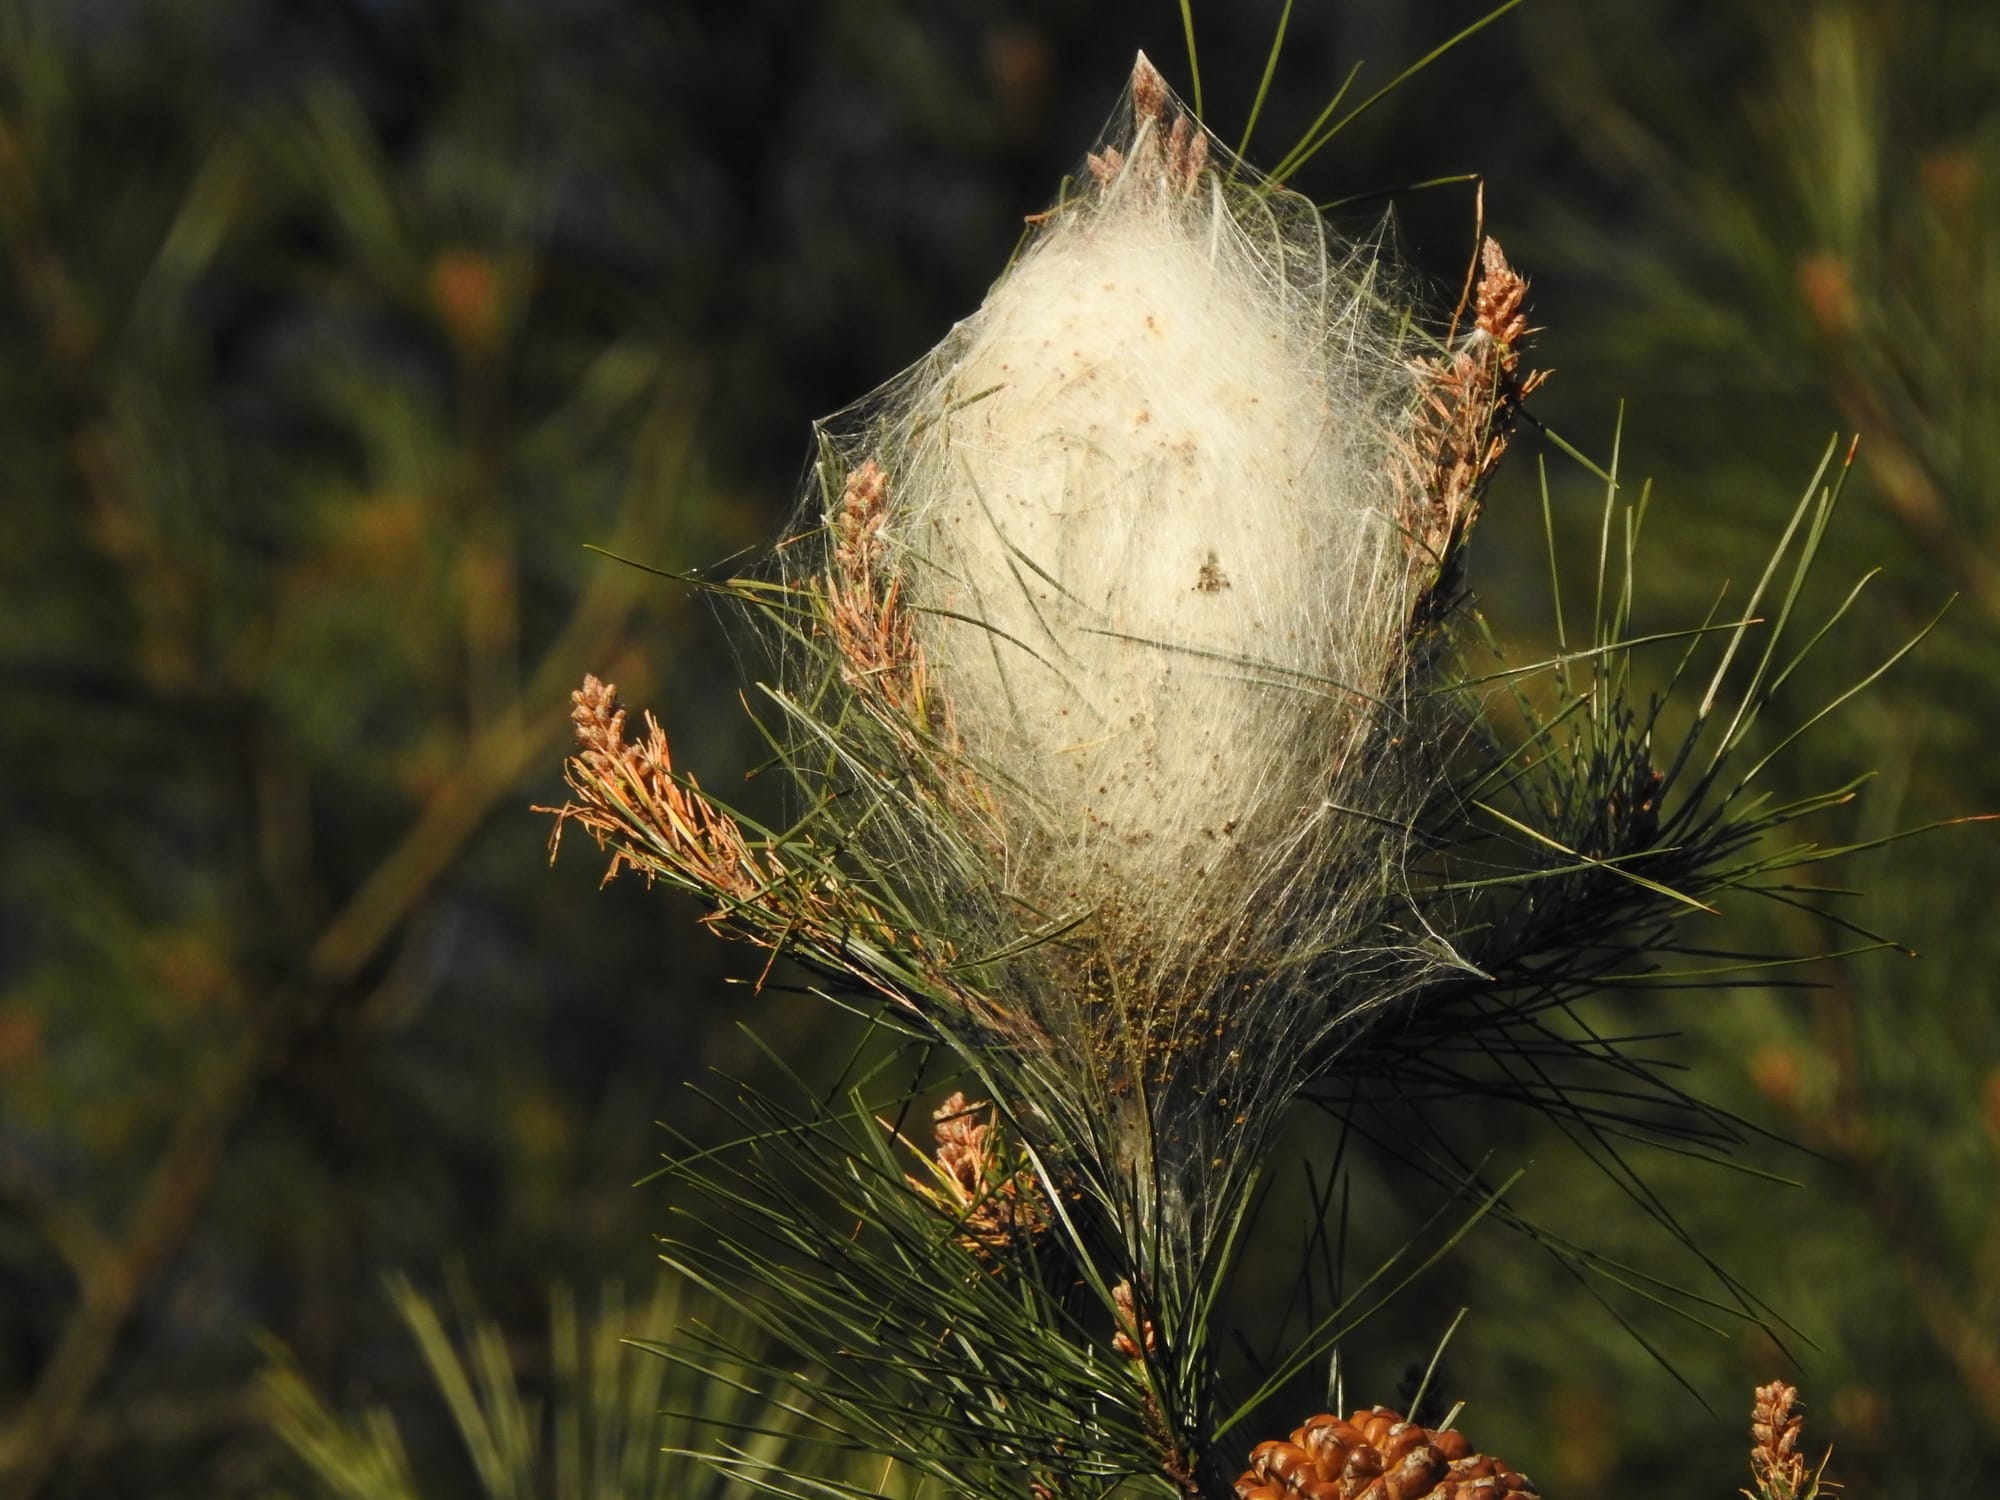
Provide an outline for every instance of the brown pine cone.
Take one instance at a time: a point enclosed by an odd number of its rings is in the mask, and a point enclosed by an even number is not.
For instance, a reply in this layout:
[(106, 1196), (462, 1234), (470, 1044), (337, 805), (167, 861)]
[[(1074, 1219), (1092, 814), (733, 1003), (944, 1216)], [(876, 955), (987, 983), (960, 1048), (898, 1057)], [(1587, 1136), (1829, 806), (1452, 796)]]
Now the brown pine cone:
[(1330, 1414), (1314, 1415), (1284, 1440), (1266, 1441), (1253, 1450), (1249, 1469), (1235, 1482), (1238, 1500), (1496, 1500), (1509, 1495), (1538, 1500), (1529, 1479), (1494, 1457), (1476, 1453), (1461, 1432), (1433, 1430), (1407, 1421), (1393, 1411), (1378, 1405), (1345, 1421)]

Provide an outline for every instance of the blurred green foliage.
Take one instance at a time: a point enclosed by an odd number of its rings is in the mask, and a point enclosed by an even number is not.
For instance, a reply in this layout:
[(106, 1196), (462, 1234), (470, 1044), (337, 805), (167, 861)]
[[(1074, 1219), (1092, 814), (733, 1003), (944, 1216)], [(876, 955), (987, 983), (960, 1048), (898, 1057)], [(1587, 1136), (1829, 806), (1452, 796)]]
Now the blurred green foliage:
[[(1738, 13), (1662, 2), (1607, 8), (1557, 1), (1525, 7), (1521, 38), (1543, 94), (1580, 151), (1569, 180), (1546, 185), (1530, 260), (1569, 301), (1544, 343), (1564, 373), (1543, 413), (1560, 426), (1607, 419), (1606, 391), (1629, 397), (1627, 466), (1657, 479), (1654, 537), (1666, 599), (1712, 588), (1748, 532), (1774, 525), (1815, 445), (1833, 430), (1860, 435), (1831, 575), (1876, 570), (1845, 648), (1823, 652), (1797, 686), (1805, 696), (1854, 678), (1956, 600), (1922, 648), (1846, 715), (1802, 743), (1799, 776), (1879, 773), (1859, 805), (1856, 832), (1877, 835), (2000, 809), (1992, 745), (2000, 726), (2000, 594), (1995, 588), (2000, 486), (2000, 102), (1989, 84), (2000, 64), (2000, 16), (1940, 0), (1780, 3)], [(1829, 1441), (1850, 1491), (1917, 1496), (1977, 1483), (2000, 1454), (2000, 1010), (1992, 984), (2000, 949), (1993, 913), (2000, 854), (1991, 825), (1974, 823), (1894, 844), (1847, 875), (1867, 889), (1845, 915), (1922, 953), (1920, 962), (1890, 950), (1794, 976), (1811, 987), (1708, 997), (1681, 1014), (1694, 1085), (1806, 1149), (1756, 1151), (1754, 1164), (1799, 1179), (1794, 1189), (1665, 1171), (1655, 1176), (1706, 1244), (1796, 1325), (1811, 1448)], [(1671, 1413), (1687, 1404), (1640, 1352), (1585, 1334), (1593, 1348), (1521, 1407), (1565, 1423), (1566, 1488), (1587, 1494), (1687, 1461)], [(1782, 1367), (1764, 1338), (1683, 1341), (1682, 1368), (1709, 1397)], [(1805, 952), (1852, 947), (1854, 933), (1803, 922), (1778, 936)], [(1563, 1184), (1576, 1212), (1616, 1221), (1587, 1184)], [(1516, 1266), (1523, 1298), (1561, 1295), (1542, 1275)], [(1527, 1382), (1533, 1343), (1512, 1366)]]
[[(615, 1281), (580, 1316), (576, 1296), (560, 1283), (551, 1289), (546, 1334), (532, 1353), (517, 1354), (507, 1330), (480, 1311), (461, 1280), (446, 1307), (394, 1276), (387, 1290), (435, 1387), (435, 1394), (398, 1412), (384, 1405), (346, 1414), (329, 1405), (281, 1349), (262, 1380), (274, 1427), (300, 1460), (306, 1488), (273, 1493), (323, 1495), (329, 1500), (417, 1500), (445, 1494), (476, 1493), (490, 1500), (523, 1500), (545, 1493), (557, 1500), (635, 1500), (668, 1494), (682, 1500), (718, 1500), (737, 1486), (690, 1454), (665, 1452), (661, 1412), (673, 1412), (685, 1433), (699, 1423), (736, 1431), (759, 1428), (741, 1443), (744, 1462), (782, 1466), (798, 1446), (799, 1419), (785, 1408), (797, 1395), (763, 1388), (746, 1369), (712, 1380), (655, 1355), (640, 1357), (628, 1342), (680, 1324), (690, 1314), (681, 1284), (658, 1275), (653, 1296), (632, 1307)], [(448, 1411), (458, 1453), (427, 1456), (404, 1439), (411, 1414), (434, 1417)], [(705, 1320), (712, 1334), (716, 1310), (709, 1308)]]
[[(413, 1442), (454, 1441), (377, 1289), (384, 1269), (460, 1260), (501, 1326), (538, 1345), (549, 1279), (643, 1274), (657, 1203), (632, 1189), (704, 1064), (750, 1065), (724, 981), (747, 963), (632, 883), (598, 896), (590, 859), (542, 864), (569, 687), (589, 668), (666, 711), (682, 757), (712, 779), (754, 762), (731, 642), (678, 591), (583, 551), (586, 542), (675, 568), (713, 561), (774, 535), (808, 447), (805, 423), (903, 366), (971, 305), (1099, 122), (1138, 45), (1178, 76), (1178, 7), (1064, 0), (708, 4), (5, 0), (0, 29), (0, 1237), (0, 1488), (49, 1495), (256, 1494), (290, 1462), (254, 1392), (263, 1329), (335, 1405), (388, 1404)], [(1625, 471), (1659, 477), (1650, 535), (1664, 617), (1761, 552), (1830, 429), (1864, 435), (1828, 580), (1880, 564), (1862, 641), (1823, 659), (1850, 679), (1963, 595), (1915, 661), (1808, 747), (1813, 786), (1875, 765), (1864, 833), (2000, 808), (2000, 598), (1993, 476), (2000, 449), (2000, 19), (1951, 0), (1785, 0), (1754, 8), (1536, 0), (1392, 100), (1302, 184), (1324, 199), (1483, 170), (1491, 222), (1535, 284), (1549, 423), (1591, 447), (1627, 398)], [(1698, 995), (1620, 1022), (1685, 1028), (1694, 1084), (1819, 1154), (1749, 1152), (1800, 1189), (1648, 1160), (1646, 1173), (1709, 1251), (1798, 1324), (1810, 1426), (1854, 1488), (1914, 1497), (1974, 1485), (2000, 1456), (2000, 1026), (1995, 841), (1976, 826), (1890, 848), (1854, 918), (1925, 951), (1809, 971), (1817, 989)], [(1373, 1401), (1465, 1301), (1447, 1369), (1484, 1442), (1559, 1493), (1730, 1493), (1742, 1480), (1741, 1406), (1782, 1360), (1760, 1335), (1652, 1332), (1717, 1418), (1525, 1244), (1486, 1230), (1376, 1344), (1350, 1352), (1350, 1394)], [(1400, 64), (1485, 7), (1299, 4), (1260, 140), (1290, 140), (1354, 60)], [(1538, 1153), (1531, 1202), (1650, 1267), (1658, 1236), (1605, 1179), (1516, 1121), (1489, 1127)], [(1528, 445), (1475, 566), (1501, 629), (1542, 631)], [(1244, 119), (1279, 6), (1196, 7), (1211, 116)], [(1473, 237), (1465, 194), (1430, 193), (1401, 209), (1404, 242), (1448, 304)], [(767, 996), (755, 1014), (803, 1054), (826, 1024)], [(1851, 946), (1839, 931), (1780, 934), (1808, 950)]]
[[(365, 1371), (378, 1324), (363, 1290), (388, 1265), (476, 1253), (484, 1282), (518, 1289), (644, 1254), (630, 1182), (644, 1170), (682, 1071), (696, 1064), (724, 971), (713, 949), (634, 901), (612, 922), (580, 870), (549, 878), (532, 793), (552, 788), (567, 692), (588, 667), (613, 670), (667, 697), (722, 697), (726, 657), (686, 602), (582, 550), (586, 540), (654, 561), (691, 562), (748, 544), (770, 521), (706, 475), (700, 442), (710, 361), (689, 349), (697, 298), (680, 265), (637, 256), (616, 160), (583, 161), (480, 54), (495, 38), (427, 54), (434, 85), (383, 98), (382, 59), (325, 57), (288, 14), (186, 5), (91, 15), (69, 7), (6, 8), (0, 216), (5, 241), (4, 632), (4, 958), (0, 963), (5, 1310), (0, 1329), (0, 1460), (14, 1493), (191, 1493), (252, 1483), (271, 1448), (245, 1402), (254, 1330), (270, 1326), (320, 1367)], [(564, 175), (589, 170), (605, 203), (576, 203)]]

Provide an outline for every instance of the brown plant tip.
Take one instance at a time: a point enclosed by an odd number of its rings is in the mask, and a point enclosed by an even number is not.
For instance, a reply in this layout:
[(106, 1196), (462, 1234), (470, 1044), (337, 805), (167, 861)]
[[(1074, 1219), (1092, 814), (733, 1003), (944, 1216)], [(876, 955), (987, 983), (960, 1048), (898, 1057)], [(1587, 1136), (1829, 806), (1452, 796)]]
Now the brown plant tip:
[(837, 651), (842, 679), (863, 708), (887, 730), (907, 764), (921, 769), (920, 783), (940, 797), (967, 828), (983, 830), (991, 843), (999, 839), (990, 793), (966, 766), (947, 701), (933, 691), (925, 658), (886, 532), (890, 510), (890, 479), (877, 461), (871, 457), (849, 473), (830, 519), (833, 540), (831, 564), (818, 586), (826, 628)]
[(1130, 86), (1132, 95), (1135, 126), (1161, 119), (1171, 95), (1164, 78), (1142, 50), (1136, 56)]
[(626, 712), (618, 700), (615, 684), (606, 683), (592, 674), (586, 674), (580, 687), (571, 693), (571, 717), (581, 757), (596, 767), (608, 756), (613, 762), (622, 757)]
[(868, 570), (880, 556), (884, 545), (881, 530), (886, 515), (887, 477), (877, 461), (869, 458), (848, 474), (835, 520), (839, 533), (836, 553), (847, 567)]
[(1544, 371), (1522, 371), (1521, 346), (1531, 332), (1525, 311), (1528, 282), (1510, 265), (1496, 240), (1483, 241), (1472, 328), (1449, 356), (1416, 360), (1419, 389), (1417, 412), (1407, 449), (1409, 469), (1396, 477), (1402, 491), (1406, 546), (1413, 561), (1435, 571), (1413, 614), (1410, 632), (1415, 639), (1444, 615), (1457, 595), (1460, 552), (1479, 516), (1485, 486), (1507, 450), (1519, 409), (1547, 377)]
[(1114, 1350), (1129, 1360), (1139, 1362), (1158, 1353), (1153, 1321), (1142, 1310), (1130, 1280), (1121, 1280), (1111, 1289), (1117, 1328), (1111, 1340)]
[[(1113, 145), (1086, 156), (1086, 168), (1098, 187), (1107, 187), (1128, 167), (1142, 166), (1152, 179), (1184, 194), (1191, 192), (1207, 165), (1210, 147), (1206, 132), (1175, 100), (1163, 76), (1142, 51), (1136, 59), (1130, 84), (1134, 136), (1130, 156)], [(1045, 221), (1051, 214), (1033, 216), (1031, 222)]]
[(1810, 1469), (1799, 1447), (1804, 1425), (1796, 1387), (1779, 1380), (1755, 1389), (1750, 1430), (1753, 1441), (1749, 1463), (1757, 1491), (1751, 1500), (1802, 1500), (1820, 1489), (1818, 1472)]
[[(603, 842), (612, 839), (638, 841), (720, 899), (747, 900), (782, 871), (773, 859), (752, 850), (735, 819), (712, 803), (691, 778), (676, 777), (665, 733), (650, 711), (645, 716), (646, 735), (637, 741), (626, 740), (627, 712), (618, 700), (615, 686), (589, 674), (570, 697), (578, 750), (570, 762), (570, 784), (584, 800), (557, 810), (556, 840), (567, 821), (579, 821)], [(645, 860), (621, 842), (604, 877), (607, 883), (627, 866), (648, 873)]]
[(1475, 327), (1482, 334), (1503, 347), (1502, 367), (1510, 373), (1517, 368), (1519, 360), (1518, 346), (1530, 331), (1524, 307), (1528, 284), (1510, 265), (1496, 240), (1487, 236), (1482, 245), (1482, 275), (1477, 289)]
[(927, 695), (923, 663), (910, 614), (903, 608), (901, 582), (888, 563), (888, 544), (884, 534), (888, 504), (888, 479), (878, 463), (871, 458), (849, 473), (832, 519), (834, 538), (832, 567), (824, 586), (828, 625), (841, 659), (843, 680), (878, 716), (913, 730), (923, 725)]
[(1501, 1460), (1475, 1451), (1461, 1432), (1427, 1428), (1378, 1405), (1343, 1420), (1329, 1413), (1311, 1417), (1286, 1439), (1263, 1442), (1252, 1451), (1250, 1465), (1233, 1487), (1240, 1500), (1494, 1500), (1508, 1495), (1537, 1500), (1532, 1482)]
[[(571, 696), (578, 749), (565, 763), (566, 779), (576, 798), (560, 807), (535, 808), (557, 818), (551, 838), (552, 860), (568, 823), (580, 823), (612, 856), (605, 883), (629, 867), (650, 881), (662, 877), (707, 901), (713, 908), (702, 920), (718, 931), (775, 952), (782, 947), (811, 963), (846, 976), (897, 1004), (917, 1008), (900, 974), (885, 972), (878, 954), (894, 954), (927, 985), (951, 989), (955, 949), (941, 936), (902, 930), (890, 922), (862, 890), (830, 868), (819, 867), (810, 879), (800, 879), (768, 841), (749, 839), (735, 817), (707, 797), (691, 777), (674, 772), (666, 735), (650, 712), (642, 739), (626, 739), (627, 715), (614, 686), (590, 674)], [(978, 995), (955, 989), (966, 1008), (997, 1026), (1011, 1017), (982, 1010)], [(816, 852), (810, 839), (791, 844), (809, 867)], [(1012, 1032), (1027, 1038), (1029, 1030), (1016, 1022)]]
[(935, 1151), (928, 1178), (906, 1175), (912, 1188), (957, 1222), (956, 1235), (959, 1244), (995, 1270), (1046, 1233), (1053, 1224), (1049, 1204), (1026, 1153), (1007, 1141), (987, 1102), (968, 1102), (963, 1092), (954, 1092), (934, 1112)]
[(1169, 183), (1183, 192), (1191, 192), (1206, 165), (1208, 152), (1208, 141), (1205, 132), (1184, 113), (1177, 112), (1171, 124), (1165, 149), (1165, 168)]

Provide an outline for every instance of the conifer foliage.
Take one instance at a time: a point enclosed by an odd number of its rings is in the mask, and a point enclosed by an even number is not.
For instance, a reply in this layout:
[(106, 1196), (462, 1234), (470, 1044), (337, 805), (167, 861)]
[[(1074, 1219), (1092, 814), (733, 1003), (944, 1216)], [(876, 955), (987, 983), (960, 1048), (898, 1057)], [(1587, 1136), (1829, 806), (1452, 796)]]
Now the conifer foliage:
[[(1773, 728), (1777, 689), (1835, 622), (1793, 619), (1846, 469), (1830, 448), (1747, 599), (1674, 631), (1635, 629), (1637, 544), (1646, 499), (1556, 439), (1604, 488), (1601, 537), (1587, 610), (1554, 597), (1557, 656), (1516, 662), (1486, 641), (1465, 589), (1464, 548), (1533, 390), (1527, 282), (1488, 239), (1453, 318), (1415, 313), (1382, 244), (1342, 241), (1311, 205), (1231, 156), (1142, 56), (1111, 125), (975, 314), (907, 374), (823, 427), (804, 509), (771, 570), (701, 584), (747, 612), (778, 645), (757, 715), (796, 796), (789, 823), (769, 828), (721, 804), (675, 767), (655, 717), (635, 736), (614, 687), (592, 676), (576, 694), (570, 803), (552, 812), (609, 847), (612, 864), (699, 896), (716, 930), (804, 962), (828, 999), (869, 1015), (878, 1033), (834, 1092), (731, 1089), (734, 1150), (684, 1152), (663, 1171), (682, 1219), (664, 1254), (813, 1369), (806, 1421), (830, 1446), (879, 1453), (956, 1495), (1412, 1496), (1530, 1494), (1529, 1481), (1458, 1436), (1375, 1411), (1311, 1419), (1285, 1443), (1249, 1443), (1369, 1309), (1424, 1267), (1420, 1248), (1391, 1259), (1249, 1376), (1229, 1362), (1232, 1279), (1286, 1120), (1315, 1101), (1365, 1130), (1472, 1093), (1505, 1097), (1564, 1118), (1586, 1150), (1616, 1161), (1620, 1134), (1717, 1152), (1736, 1130), (1571, 1010), (1595, 990), (1678, 982), (1711, 959), (1684, 923), (1744, 896), (1798, 901), (1789, 873), (1842, 853), (1786, 831), (1853, 794), (1764, 799), (1759, 776), (1826, 708)], [(1481, 1166), (1411, 1152), (1469, 1221), (1506, 1204)], [(836, 1471), (781, 1470), (717, 1458), (773, 1494), (864, 1494)], [(799, 1360), (746, 1342), (728, 1356), (790, 1373)]]

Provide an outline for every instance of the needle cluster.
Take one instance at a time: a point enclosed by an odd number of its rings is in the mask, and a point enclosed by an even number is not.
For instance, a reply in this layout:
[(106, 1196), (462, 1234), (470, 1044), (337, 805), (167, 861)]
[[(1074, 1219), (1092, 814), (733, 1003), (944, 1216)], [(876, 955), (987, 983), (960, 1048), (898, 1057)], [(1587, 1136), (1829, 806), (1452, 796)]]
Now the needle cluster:
[[(1686, 929), (1742, 894), (1801, 904), (1793, 872), (1847, 851), (1773, 835), (1852, 796), (1851, 787), (1781, 805), (1756, 793), (1758, 777), (1832, 706), (1784, 718), (1779, 689), (1844, 610), (1789, 645), (1804, 583), (1845, 472), (1830, 449), (1749, 598), (1705, 623), (1642, 635), (1634, 626), (1642, 498), (1580, 461), (1604, 486), (1589, 609), (1569, 615), (1554, 591), (1555, 656), (1521, 662), (1484, 640), (1464, 587), (1464, 555), (1496, 467), (1540, 378), (1525, 363), (1528, 284), (1486, 240), (1463, 323), (1426, 331), (1377, 245), (1341, 241), (1306, 201), (1257, 176), (1200, 127), (1143, 57), (1106, 136), (974, 314), (913, 369), (820, 430), (819, 458), (777, 574), (708, 583), (761, 619), (781, 646), (778, 680), (764, 688), (774, 758), (798, 794), (796, 818), (766, 829), (721, 806), (677, 771), (651, 718), (635, 743), (611, 689), (593, 678), (577, 693), (573, 799), (558, 814), (635, 869), (704, 898), (721, 930), (805, 962), (833, 1000), (860, 1006), (899, 1048), (797, 1104), (749, 1090), (728, 1107), (744, 1133), (736, 1156), (697, 1150), (666, 1173), (711, 1207), (667, 1239), (668, 1259), (813, 1358), (813, 1417), (830, 1444), (861, 1445), (966, 1495), (1101, 1495), (1138, 1480), (1156, 1493), (1226, 1497), (1247, 1457), (1240, 1431), (1415, 1270), (1392, 1259), (1299, 1338), (1269, 1353), (1249, 1390), (1226, 1390), (1219, 1350), (1229, 1283), (1280, 1126), (1315, 1101), (1359, 1135), (1396, 1134), (1404, 1176), (1522, 1226), (1426, 1112), (1472, 1096), (1500, 1097), (1551, 1114), (1623, 1181), (1631, 1136), (1724, 1153), (1735, 1124), (1683, 1093), (1631, 1044), (1589, 1027), (1574, 1009), (1605, 990), (1715, 974), (1713, 942)], [(1354, 1479), (1390, 1494), (1453, 1480), (1462, 1440), (1430, 1438)], [(1272, 1448), (1241, 1484), (1271, 1493), (1306, 1472)], [(987, 1103), (934, 1102), (934, 1058)], [(1470, 1493), (1519, 1488), (1500, 1466), (1461, 1473)], [(1537, 1234), (1583, 1276), (1612, 1275), (1592, 1256)], [(775, 1494), (846, 1493), (798, 1476), (770, 1478)], [(935, 1148), (912, 1152), (906, 1122), (929, 1113)], [(1723, 1287), (1704, 1304), (1755, 1306), (1715, 1267)], [(886, 1103), (884, 1067), (914, 1070)]]

